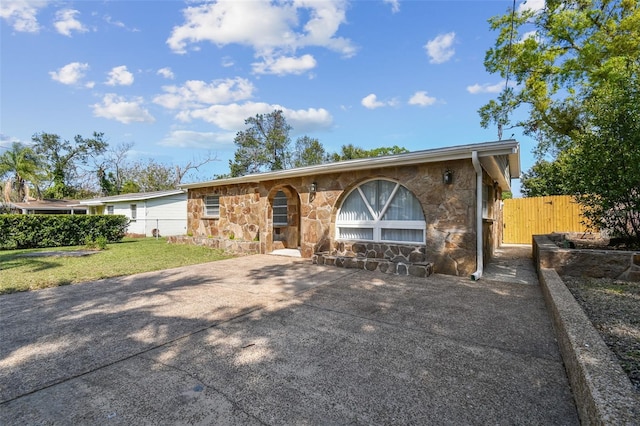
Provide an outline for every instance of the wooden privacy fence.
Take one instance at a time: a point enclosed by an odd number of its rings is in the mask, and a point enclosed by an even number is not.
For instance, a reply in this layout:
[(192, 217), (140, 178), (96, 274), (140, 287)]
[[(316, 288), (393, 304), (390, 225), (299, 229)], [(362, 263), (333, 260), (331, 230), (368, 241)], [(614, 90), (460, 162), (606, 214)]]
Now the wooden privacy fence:
[(503, 213), (504, 230), (503, 235), (503, 243), (520, 244), (531, 244), (533, 235), (557, 232), (583, 232), (587, 230), (586, 226), (581, 223), (583, 219), (581, 206), (573, 201), (571, 196), (561, 195), (563, 196), (553, 196), (522, 198), (504, 200)]

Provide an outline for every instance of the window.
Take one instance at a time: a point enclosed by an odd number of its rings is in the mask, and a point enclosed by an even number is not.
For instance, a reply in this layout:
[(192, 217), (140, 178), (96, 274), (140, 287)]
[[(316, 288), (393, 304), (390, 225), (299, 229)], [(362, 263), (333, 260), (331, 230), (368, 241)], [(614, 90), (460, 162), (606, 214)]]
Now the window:
[(131, 204), (130, 207), (130, 217), (131, 221), (136, 221), (137, 217), (137, 205), (135, 204)]
[(375, 180), (364, 183), (353, 190), (345, 199), (338, 213), (336, 225), (338, 239), (358, 240), (380, 242), (400, 242), (425, 243), (426, 223), (420, 202), (408, 189), (395, 182), (383, 180)]
[(220, 214), (219, 201), (219, 195), (208, 195), (204, 197), (204, 216), (209, 217), (218, 218)]
[(487, 185), (483, 185), (482, 188), (482, 217), (486, 219), (489, 218), (489, 188)]
[(273, 204), (273, 222), (274, 226), (288, 226), (288, 213), (287, 206), (288, 202), (286, 194), (282, 191), (278, 191), (275, 196)]
[(108, 205), (106, 208), (106, 214), (109, 215), (113, 215), (114, 213), (114, 206), (112, 205)]

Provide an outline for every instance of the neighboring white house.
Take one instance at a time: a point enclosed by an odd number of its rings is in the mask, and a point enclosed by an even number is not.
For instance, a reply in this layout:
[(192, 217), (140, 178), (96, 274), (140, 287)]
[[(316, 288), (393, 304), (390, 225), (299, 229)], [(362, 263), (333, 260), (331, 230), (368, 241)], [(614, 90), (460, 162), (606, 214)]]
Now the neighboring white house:
[(123, 215), (129, 218), (130, 222), (127, 230), (128, 234), (142, 234), (148, 236), (154, 236), (157, 231), (161, 236), (182, 235), (186, 234), (187, 218), (187, 191), (181, 189), (140, 193), (132, 193), (78, 201), (80, 205), (89, 207), (88, 214), (108, 214)]

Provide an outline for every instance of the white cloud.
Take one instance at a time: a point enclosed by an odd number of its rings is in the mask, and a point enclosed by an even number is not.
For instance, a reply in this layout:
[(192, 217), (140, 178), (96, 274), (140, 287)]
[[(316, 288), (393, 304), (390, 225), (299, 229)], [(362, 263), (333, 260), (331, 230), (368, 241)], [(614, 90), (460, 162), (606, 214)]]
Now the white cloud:
[(233, 131), (237, 131), (245, 127), (245, 121), (247, 117), (251, 117), (257, 114), (268, 114), (276, 110), (282, 110), (287, 121), (296, 133), (302, 133), (331, 128), (333, 118), (328, 111), (322, 108), (311, 108), (304, 110), (291, 110), (278, 105), (263, 103), (246, 102), (242, 104), (234, 103), (226, 105), (213, 105), (209, 107), (182, 111), (177, 114), (176, 118), (185, 122), (194, 119), (199, 119), (213, 124), (225, 130)]
[(399, 0), (383, 0), (384, 2), (385, 3), (390, 4), (392, 9), (392, 12), (395, 13), (399, 12), (400, 8)]
[[(278, 51), (293, 52), (299, 48), (311, 46), (321, 46), (339, 52), (346, 56), (351, 56), (356, 52), (351, 40), (336, 36), (338, 29), (346, 20), (346, 10), (347, 4), (345, 0), (318, 1), (302, 0), (287, 2), (221, 0), (217, 2), (189, 7), (183, 10), (185, 21), (182, 25), (174, 27), (167, 43), (175, 53), (185, 53), (190, 45), (202, 42), (209, 42), (217, 45), (236, 44), (251, 46), (255, 51), (257, 57), (282, 56)], [(301, 22), (303, 17), (307, 18), (307, 22)]]
[(167, 79), (174, 79), (174, 74), (171, 69), (172, 68), (166, 67), (162, 68), (157, 71), (157, 74)]
[(498, 83), (492, 84), (486, 83), (481, 85), (477, 83), (466, 88), (469, 93), (473, 94), (492, 93), (490, 94), (500, 93), (503, 89), (505, 85), (504, 81)]
[(253, 96), (254, 87), (250, 81), (239, 77), (234, 79), (215, 80), (210, 83), (198, 80), (190, 80), (186, 82), (181, 86), (172, 85), (161, 88), (167, 93), (154, 97), (153, 102), (169, 109), (188, 108), (194, 108), (201, 107), (206, 104), (216, 104), (234, 102), (248, 99)]
[(37, 0), (3, 0), (0, 4), (0, 18), (5, 19), (12, 27), (15, 31), (22, 32), (37, 33), (41, 29), (36, 16), (39, 9), (44, 7), (48, 4), (46, 0), (39, 1)]
[(54, 26), (59, 33), (66, 36), (70, 37), (72, 31), (83, 32), (87, 32), (88, 30), (81, 22), (76, 19), (76, 17), (80, 12), (76, 10), (70, 9), (59, 10), (56, 14), (56, 21), (54, 22)]
[(132, 85), (134, 81), (134, 77), (132, 73), (128, 71), (126, 65), (115, 67), (108, 73), (109, 77), (105, 84), (111, 86), (118, 86), (116, 85), (127, 86)]
[(235, 64), (232, 58), (228, 56), (224, 56), (221, 61), (221, 65), (226, 68), (233, 66)]
[(253, 63), (253, 72), (257, 74), (273, 74), (277, 75), (296, 74), (301, 74), (316, 67), (317, 63), (315, 59), (312, 55), (306, 54), (300, 57), (287, 57), (283, 56), (276, 58), (269, 57), (265, 58), (263, 62)]
[(532, 30), (534, 31), (525, 32), (522, 36), (518, 42), (521, 43), (530, 38), (539, 41), (538, 33), (536, 30)]
[(409, 105), (425, 106), (429, 106), (434, 104), (438, 100), (434, 97), (428, 96), (427, 91), (417, 91), (409, 100)]
[(14, 137), (0, 133), (0, 148), (7, 148), (11, 146), (14, 142), (22, 142), (16, 137)]
[(451, 33), (441, 34), (432, 40), (428, 41), (426, 45), (424, 46), (430, 59), (430, 63), (439, 64), (443, 63), (452, 58), (455, 52), (454, 48), (452, 47), (455, 41), (455, 32), (449, 32)]
[(113, 25), (122, 28), (126, 28), (125, 24), (123, 22), (119, 21), (115, 21), (111, 16), (107, 15), (105, 16), (104, 17), (104, 21), (111, 25)]
[(66, 85), (72, 85), (79, 84), (85, 75), (85, 71), (89, 69), (89, 65), (86, 63), (73, 62), (66, 65), (58, 69), (58, 71), (52, 71), (48, 73), (52, 78), (54, 80)]
[(537, 12), (543, 10), (545, 6), (545, 0), (525, 0), (525, 1), (521, 3), (518, 7), (518, 12), (530, 11)]
[(215, 149), (225, 145), (229, 147), (233, 146), (233, 142), (235, 137), (235, 132), (222, 132), (218, 133), (210, 132), (199, 132), (188, 130), (176, 130), (171, 132), (162, 139), (159, 144), (165, 146), (184, 148)]
[(146, 122), (150, 123), (155, 122), (155, 118), (143, 106), (144, 100), (138, 96), (127, 101), (125, 98), (112, 93), (108, 93), (104, 97), (101, 104), (92, 104), (94, 116), (115, 120), (125, 124), (136, 122)]
[(361, 100), (361, 104), (365, 107), (369, 109), (374, 109), (385, 106), (388, 104), (377, 100), (377, 96), (374, 94), (369, 94)]

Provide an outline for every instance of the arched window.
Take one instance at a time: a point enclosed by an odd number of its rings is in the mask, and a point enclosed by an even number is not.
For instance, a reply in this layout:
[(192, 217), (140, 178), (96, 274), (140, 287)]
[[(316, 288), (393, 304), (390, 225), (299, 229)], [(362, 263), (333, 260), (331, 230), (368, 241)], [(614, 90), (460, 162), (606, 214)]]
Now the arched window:
[(420, 202), (410, 191), (396, 182), (384, 180), (372, 180), (364, 183), (352, 190), (345, 199), (338, 213), (336, 223), (337, 239), (380, 242), (417, 243), (425, 243), (425, 237), (426, 223)]

